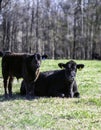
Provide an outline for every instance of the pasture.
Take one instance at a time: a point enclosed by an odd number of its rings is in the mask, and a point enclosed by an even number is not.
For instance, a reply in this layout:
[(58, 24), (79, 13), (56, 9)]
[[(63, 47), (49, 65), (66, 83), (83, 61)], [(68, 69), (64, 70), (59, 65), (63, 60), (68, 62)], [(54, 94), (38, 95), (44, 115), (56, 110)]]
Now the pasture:
[[(77, 63), (81, 63), (85, 64), (85, 68), (80, 71), (78, 69), (76, 79), (79, 87), (79, 91), (81, 96), (79, 99), (71, 98), (73, 99), (59, 98), (49, 98), (43, 97), (45, 98), (40, 98), (36, 97), (36, 99), (32, 100), (26, 100), (26, 98), (19, 95), (19, 92), (21, 80), (17, 81), (15, 78), (12, 90), (13, 88), (13, 98), (9, 100), (5, 100), (3, 94), (4, 92), (3, 87), (2, 78), (0, 78), (0, 130), (52, 130), (101, 130), (101, 61), (98, 61), (94, 60), (94, 61), (75, 60)], [(57, 64), (61, 62), (67, 63), (67, 60), (45, 60), (44, 62), (43, 60), (41, 67), (41, 71), (59, 69), (58, 65)], [(1, 70), (1, 66), (0, 69), (0, 77), (2, 77)]]

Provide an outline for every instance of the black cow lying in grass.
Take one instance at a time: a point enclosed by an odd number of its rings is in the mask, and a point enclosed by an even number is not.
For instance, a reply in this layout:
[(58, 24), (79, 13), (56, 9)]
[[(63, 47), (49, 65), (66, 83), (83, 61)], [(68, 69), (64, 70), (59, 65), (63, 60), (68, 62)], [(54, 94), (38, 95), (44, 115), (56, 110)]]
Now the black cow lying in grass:
[[(12, 97), (12, 86), (13, 78), (16, 77), (17, 79), (22, 78), (23, 78), (26, 83), (25, 87), (26, 91), (26, 97), (28, 98), (32, 96), (33, 98), (34, 96), (34, 83), (37, 78), (37, 77), (39, 73), (39, 68), (41, 63), (41, 59), (44, 58), (46, 58), (46, 54), (45, 56), (40, 56), (40, 54), (30, 54), (14, 53), (8, 52), (10, 53), (5, 53), (2, 58), (2, 71), (4, 86), (5, 95), (6, 99), (9, 95), (9, 97)], [(7, 89), (8, 87), (8, 91), (7, 93)]]
[[(38, 96), (46, 96), (51, 97), (49, 96), (56, 97), (71, 97), (69, 98), (75, 97), (79, 97), (80, 95), (78, 91), (78, 86), (77, 86), (75, 78), (76, 76), (77, 69), (84, 68), (84, 65), (82, 64), (76, 64), (76, 62), (72, 61), (67, 62), (66, 64), (60, 63), (57, 65), (61, 68), (65, 68), (62, 70), (49, 71), (41, 73), (40, 73), (39, 77), (36, 82), (35, 85), (35, 95)], [(20, 91), (22, 96), (23, 95), (26, 94), (26, 90), (25, 88), (26, 84), (25, 81), (22, 81), (21, 87)]]
[(5, 52), (1, 51), (0, 52), (0, 57), (2, 57), (6, 54), (11, 54), (11, 52), (9, 51), (3, 51)]
[(92, 59), (101, 60), (101, 56), (97, 53), (93, 53), (92, 55)]
[(0, 52), (0, 57), (4, 56), (3, 55), (3, 52), (1, 50)]

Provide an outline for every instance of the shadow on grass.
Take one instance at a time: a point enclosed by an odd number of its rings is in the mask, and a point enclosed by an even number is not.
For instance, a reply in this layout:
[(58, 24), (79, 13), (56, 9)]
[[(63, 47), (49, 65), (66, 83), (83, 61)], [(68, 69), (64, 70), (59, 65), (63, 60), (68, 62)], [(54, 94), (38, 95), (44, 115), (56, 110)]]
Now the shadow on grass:
[(13, 93), (12, 98), (8, 97), (9, 98), (5, 98), (4, 95), (0, 95), (0, 102), (5, 101), (14, 100), (18, 99), (16, 100), (20, 99), (24, 99), (25, 97), (20, 95), (20, 93)]
[(15, 100), (27, 100), (31, 101), (35, 99), (39, 99), (40, 97), (35, 96), (34, 98), (27, 99), (26, 96), (22, 96), (19, 92), (17, 93), (13, 93), (13, 94), (11, 98), (9, 97), (10, 98), (5, 98), (4, 95), (0, 95), (0, 102), (8, 101), (12, 100), (10, 101)]

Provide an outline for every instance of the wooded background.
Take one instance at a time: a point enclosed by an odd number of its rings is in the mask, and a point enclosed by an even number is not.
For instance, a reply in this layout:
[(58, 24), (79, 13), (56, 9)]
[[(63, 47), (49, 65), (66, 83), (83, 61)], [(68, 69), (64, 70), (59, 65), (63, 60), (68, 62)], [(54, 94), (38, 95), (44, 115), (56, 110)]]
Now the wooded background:
[(0, 50), (6, 51), (8, 50), (14, 52), (26, 52), (33, 53), (38, 52), (42, 54), (46, 54), (51, 58), (62, 58), (85, 59), (92, 59), (92, 54), (97, 53), (101, 56), (101, 0), (0, 0)]

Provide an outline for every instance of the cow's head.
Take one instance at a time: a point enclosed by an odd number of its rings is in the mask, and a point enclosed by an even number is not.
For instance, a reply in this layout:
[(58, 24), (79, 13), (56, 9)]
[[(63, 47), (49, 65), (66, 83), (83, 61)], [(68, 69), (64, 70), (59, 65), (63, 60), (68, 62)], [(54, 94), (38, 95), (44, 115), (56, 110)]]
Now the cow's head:
[(45, 55), (41, 56), (40, 54), (36, 53), (33, 55), (31, 55), (27, 58), (30, 60), (30, 64), (33, 71), (34, 70), (39, 69), (41, 64), (42, 59), (46, 59), (47, 57), (47, 55)]
[(71, 82), (75, 79), (76, 75), (77, 69), (81, 69), (84, 68), (84, 64), (76, 64), (76, 62), (75, 62), (71, 60), (72, 61), (67, 62), (66, 64), (62, 63), (60, 63), (57, 65), (61, 68), (64, 68), (65, 69), (65, 73), (66, 79), (67, 80), (70, 82)]

